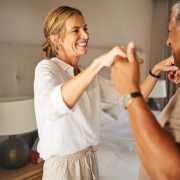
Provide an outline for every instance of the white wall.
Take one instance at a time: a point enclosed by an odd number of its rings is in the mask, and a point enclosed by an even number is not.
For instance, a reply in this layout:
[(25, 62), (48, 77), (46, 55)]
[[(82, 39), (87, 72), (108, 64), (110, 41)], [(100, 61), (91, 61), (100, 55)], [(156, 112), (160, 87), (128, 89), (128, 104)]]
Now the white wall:
[(43, 43), (44, 39), (43, 32), (42, 28), (43, 22), (48, 13), (55, 7), (63, 5), (67, 5), (75, 7), (79, 9), (83, 12), (88, 28), (90, 35), (89, 47), (98, 47), (111, 48), (117, 45), (126, 45), (129, 41), (134, 40), (137, 44), (137, 49), (147, 52), (147, 61), (149, 61), (150, 50), (151, 34), (152, 10), (152, 0), (7, 0), (0, 0), (0, 21), (1, 25), (0, 32), (0, 43), (32, 44), (39, 45)]

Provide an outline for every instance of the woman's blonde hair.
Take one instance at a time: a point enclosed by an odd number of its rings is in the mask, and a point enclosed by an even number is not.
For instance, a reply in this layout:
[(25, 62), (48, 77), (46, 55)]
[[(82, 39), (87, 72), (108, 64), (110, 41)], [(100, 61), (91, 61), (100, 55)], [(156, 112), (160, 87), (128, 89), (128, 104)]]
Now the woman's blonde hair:
[(62, 39), (65, 35), (65, 24), (66, 20), (70, 17), (74, 17), (74, 21), (76, 16), (77, 15), (81, 15), (83, 18), (83, 14), (77, 9), (71, 7), (65, 6), (61, 6), (57, 8), (56, 8), (49, 13), (46, 18), (43, 25), (43, 29), (46, 40), (46, 41), (43, 45), (42, 50), (46, 52), (46, 56), (49, 60), (50, 59), (53, 57), (54, 57), (58, 56), (59, 52), (59, 47), (58, 49), (57, 43), (52, 43), (50, 39), (50, 35), (58, 35), (58, 40), (61, 36)]

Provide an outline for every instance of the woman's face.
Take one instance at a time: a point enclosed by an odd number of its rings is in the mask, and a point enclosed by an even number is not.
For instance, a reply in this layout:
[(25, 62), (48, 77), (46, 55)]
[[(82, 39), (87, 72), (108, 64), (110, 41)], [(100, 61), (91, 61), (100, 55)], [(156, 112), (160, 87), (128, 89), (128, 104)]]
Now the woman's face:
[(83, 55), (87, 53), (87, 47), (89, 36), (88, 32), (87, 31), (87, 26), (82, 16), (78, 15), (77, 15), (75, 19), (73, 27), (72, 28), (72, 24), (74, 19), (75, 18), (71, 17), (67, 19), (65, 24), (66, 32), (68, 32), (61, 41), (62, 48), (69, 57), (72, 56), (79, 56)]

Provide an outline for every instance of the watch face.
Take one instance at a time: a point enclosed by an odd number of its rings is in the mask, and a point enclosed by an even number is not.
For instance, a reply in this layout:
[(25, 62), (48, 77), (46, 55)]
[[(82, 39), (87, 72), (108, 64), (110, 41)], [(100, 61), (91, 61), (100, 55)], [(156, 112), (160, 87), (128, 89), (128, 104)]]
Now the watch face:
[(131, 95), (129, 94), (125, 94), (123, 97), (123, 101), (124, 107), (127, 107), (128, 105), (132, 100)]

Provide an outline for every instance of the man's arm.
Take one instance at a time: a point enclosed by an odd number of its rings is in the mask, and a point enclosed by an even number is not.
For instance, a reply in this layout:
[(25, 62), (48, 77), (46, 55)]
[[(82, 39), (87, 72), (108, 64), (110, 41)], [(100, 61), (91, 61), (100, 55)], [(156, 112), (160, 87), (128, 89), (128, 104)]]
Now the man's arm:
[[(135, 144), (140, 158), (144, 166), (148, 172), (152, 179), (162, 180), (165, 179), (180, 179), (180, 173), (179, 169), (180, 165), (180, 151), (173, 138), (163, 129), (160, 126), (151, 112), (149, 107), (142, 97), (136, 97), (133, 101), (127, 108), (130, 121), (133, 133)], [(121, 94), (122, 95), (126, 94), (140, 91), (139, 82), (139, 66), (136, 59), (135, 52), (135, 45), (132, 41), (128, 46), (127, 59), (119, 57), (118, 56), (113, 66), (111, 77), (112, 82)]]
[(150, 175), (154, 179), (180, 179), (180, 174), (179, 170), (180, 164), (180, 153), (178, 148), (173, 138), (163, 129), (160, 126), (151, 112), (146, 102), (141, 98), (136, 98), (132, 104), (127, 108), (130, 121), (133, 131), (134, 139), (139, 156), (144, 166)]

